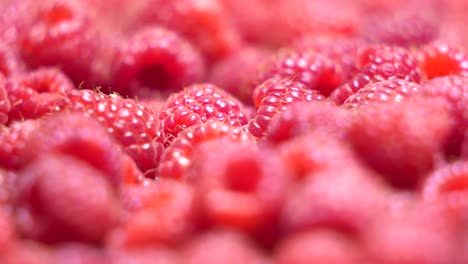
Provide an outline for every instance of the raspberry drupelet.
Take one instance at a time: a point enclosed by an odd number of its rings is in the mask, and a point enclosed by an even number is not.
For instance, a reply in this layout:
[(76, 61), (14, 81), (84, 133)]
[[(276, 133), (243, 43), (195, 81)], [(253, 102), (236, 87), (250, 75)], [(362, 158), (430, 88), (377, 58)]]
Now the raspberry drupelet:
[(462, 75), (468, 77), (468, 52), (461, 46), (455, 45), (440, 41), (429, 43), (421, 48), (418, 54), (422, 70), (429, 80), (430, 79), (441, 76), (450, 75)]

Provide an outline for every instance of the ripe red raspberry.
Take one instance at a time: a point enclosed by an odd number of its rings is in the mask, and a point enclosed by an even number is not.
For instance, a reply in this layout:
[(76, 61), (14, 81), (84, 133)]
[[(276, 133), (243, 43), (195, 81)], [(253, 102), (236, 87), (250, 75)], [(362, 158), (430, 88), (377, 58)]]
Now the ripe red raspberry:
[(225, 230), (212, 230), (202, 234), (185, 245), (181, 254), (186, 264), (198, 264), (202, 263), (223, 264), (234, 264), (243, 263), (262, 264), (271, 263), (260, 249), (256, 247), (254, 243), (247, 237), (241, 234)]
[(163, 27), (155, 26), (141, 29), (137, 32), (125, 42), (121, 46), (116, 55), (113, 89), (125, 96), (136, 96), (144, 98), (155, 93), (160, 93), (165, 94), (169, 92), (178, 91), (182, 89), (184, 85), (188, 85), (202, 80), (205, 74), (204, 63), (202, 56), (190, 43), (181, 36), (174, 32)]
[(360, 50), (357, 64), (360, 71), (353, 79), (338, 88), (329, 97), (339, 104), (341, 104), (350, 96), (366, 85), (370, 83), (387, 80), (396, 79), (401, 79), (418, 83), (420, 83), (422, 79), (422, 75), (419, 69), (418, 60), (411, 54), (409, 50), (403, 48), (388, 46), (378, 46), (370, 46)]
[(453, 130), (453, 121), (448, 111), (446, 103), (440, 99), (422, 98), (415, 98), (411, 100), (405, 100), (401, 102), (390, 102), (383, 104), (375, 104), (365, 108), (361, 108), (355, 120), (348, 130), (348, 138), (360, 157), (381, 174), (394, 186), (406, 188), (413, 188), (419, 185), (422, 179), (434, 168), (435, 156), (442, 153), (449, 137)]
[(257, 109), (255, 118), (250, 120), (248, 125), (248, 129), (251, 134), (256, 137), (263, 137), (266, 133), (267, 129), (269, 128), (271, 119), (278, 113), (283, 111), (292, 103), (297, 102), (320, 101), (326, 100), (326, 98), (318, 92), (314, 90), (310, 90), (301, 83), (293, 81), (289, 79), (283, 79), (271, 78), (255, 88), (253, 98), (254, 103)]
[(376, 178), (376, 175), (362, 166), (336, 166), (314, 171), (305, 177), (290, 189), (289, 194), (281, 213), (280, 220), (280, 226), (284, 235), (311, 230), (324, 228), (328, 228), (346, 233), (353, 237), (358, 238), (367, 227), (367, 226), (380, 211), (384, 204), (384, 199), (385, 195), (388, 191), (384, 185)]
[(11, 169), (15, 170), (20, 168), (23, 163), (21, 157), (21, 153), (27, 152), (28, 148), (27, 142), (32, 134), (35, 132), (38, 125), (39, 121), (35, 120), (27, 120), (20, 122), (14, 122), (7, 128), (0, 132), (0, 142), (3, 142), (0, 145), (0, 167)]
[(259, 65), (262, 65), (267, 62), (270, 57), (270, 52), (261, 47), (251, 46), (247, 46), (235, 52), (229, 56), (220, 60), (214, 65), (210, 74), (210, 82), (225, 90), (246, 104), (252, 104), (252, 94), (257, 84)]
[(219, 139), (206, 142), (199, 146), (197, 155), (193, 161), (193, 165), (187, 173), (195, 186), (200, 198), (200, 210), (207, 224), (217, 226), (232, 228), (251, 233), (255, 236), (260, 233), (268, 232), (272, 235), (278, 214), (285, 197), (288, 187), (291, 173), (289, 169), (280, 158), (276, 151), (266, 148), (260, 149), (256, 144), (245, 142), (241, 143), (231, 140)]
[(192, 160), (197, 152), (197, 147), (205, 142), (212, 140), (223, 138), (227, 138), (235, 142), (253, 142), (253, 139), (248, 132), (239, 127), (234, 127), (216, 120), (211, 120), (204, 123), (193, 126), (181, 132), (177, 137), (165, 151), (162, 156), (158, 174), (160, 177), (164, 177), (187, 180), (187, 171), (191, 164)]
[(316, 90), (325, 96), (329, 96), (332, 91), (342, 82), (342, 71), (338, 64), (326, 57), (309, 49), (303, 50), (290, 50), (287, 49), (278, 51), (272, 58), (271, 62), (266, 64), (260, 73), (260, 82), (263, 82), (271, 78), (288, 79), (304, 84), (309, 90)]
[(75, 89), (75, 87), (71, 80), (62, 72), (56, 68), (39, 68), (39, 69), (22, 74), (13, 76), (7, 82), (6, 88), (12, 108), (9, 114), (9, 119), (10, 121), (30, 119), (37, 119), (51, 113), (56, 103), (63, 99), (66, 93)]
[[(114, 191), (103, 172), (76, 158), (68, 156), (50, 154), (46, 154), (30, 163), (19, 172), (18, 181), (19, 208), (18, 213), (20, 230), (24, 236), (47, 242), (72, 241), (81, 241), (97, 243), (103, 240), (106, 235), (115, 225), (118, 221), (120, 216), (118, 208), (119, 206)], [(32, 222), (24, 221), (27, 217), (23, 214), (28, 214)]]
[(351, 112), (342, 109), (335, 105), (335, 104), (324, 101), (312, 101), (308, 102), (300, 102), (294, 103), (289, 106), (282, 112), (277, 114), (271, 121), (271, 126), (266, 132), (265, 140), (271, 143), (275, 144), (287, 141), (297, 136), (313, 131), (321, 130), (331, 134), (339, 138), (344, 138), (346, 133), (347, 128), (351, 122), (352, 117)]
[(206, 0), (202, 2), (191, 0), (176, 0), (168, 2), (165, 0), (148, 0), (147, 5), (138, 19), (142, 22), (152, 24), (160, 24), (182, 34), (201, 50), (204, 55), (213, 61), (229, 54), (238, 48), (241, 42), (239, 33), (230, 20), (228, 14), (218, 0)]
[(5, 124), (8, 122), (8, 118), (10, 110), (11, 110), (11, 106), (6, 89), (6, 82), (5, 78), (1, 73), (0, 75), (0, 125)]
[(66, 98), (56, 104), (56, 111), (68, 111), (84, 113), (93, 118), (103, 125), (112, 136), (124, 147), (126, 151), (135, 161), (140, 169), (145, 173), (149, 173), (157, 167), (161, 155), (164, 148), (165, 136), (154, 113), (148, 108), (131, 99), (124, 99), (114, 94), (108, 95), (90, 90), (75, 90), (67, 93)]
[(184, 90), (170, 96), (165, 105), (158, 114), (159, 119), (167, 138), (166, 144), (168, 144), (182, 131), (191, 126), (205, 122), (211, 119), (217, 120), (233, 126), (241, 126), (247, 124), (247, 118), (242, 104), (229, 94), (214, 85), (208, 84), (198, 84), (184, 88)]
[(378, 104), (384, 102), (399, 102), (406, 99), (406, 98), (418, 93), (422, 90), (421, 85), (417, 83), (400, 79), (393, 79), (390, 80), (372, 83), (368, 84), (346, 99), (347, 100), (343, 103), (343, 107), (352, 108), (359, 108), (359, 107), (371, 104)]
[(422, 47), (419, 52), (419, 57), (421, 68), (428, 79), (430, 79), (441, 76), (457, 74), (459, 75), (468, 76), (468, 53), (462, 47), (442, 42), (433, 42)]
[(326, 263), (345, 264), (358, 263), (362, 262), (363, 253), (358, 244), (347, 236), (336, 232), (324, 229), (325, 230), (308, 231), (293, 235), (280, 242), (274, 253), (275, 264), (289, 264), (293, 263), (297, 264), (320, 263)]
[(170, 179), (161, 179), (155, 182), (151, 182), (147, 185), (130, 186), (122, 190), (121, 198), (128, 211), (128, 217), (119, 227), (112, 231), (108, 243), (111, 247), (122, 248), (137, 248), (161, 243), (162, 244), (177, 245), (188, 239), (195, 230), (197, 224), (195, 220), (196, 211), (194, 191), (191, 185)]
[(363, 33), (365, 38), (373, 42), (406, 47), (418, 47), (429, 43), (438, 37), (438, 27), (432, 20), (419, 13), (411, 13), (407, 14), (397, 13), (399, 15), (390, 15), (384, 16), (378, 15), (374, 17), (370, 17), (366, 22), (364, 26)]
[(468, 105), (468, 77), (465, 77), (457, 75), (449, 75), (447, 76), (437, 77), (426, 82), (422, 85), (421, 92), (426, 95), (433, 97), (442, 98), (448, 103), (448, 108), (455, 121), (455, 129), (450, 137), (450, 141), (448, 142), (447, 151), (448, 154), (458, 156), (460, 153), (461, 143), (463, 139), (465, 131), (468, 127), (468, 118), (466, 115), (466, 105)]

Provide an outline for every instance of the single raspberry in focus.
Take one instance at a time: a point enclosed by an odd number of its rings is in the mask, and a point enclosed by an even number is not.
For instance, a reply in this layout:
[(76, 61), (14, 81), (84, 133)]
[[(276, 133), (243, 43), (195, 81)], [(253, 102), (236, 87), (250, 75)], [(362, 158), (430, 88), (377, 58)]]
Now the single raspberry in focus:
[(468, 76), (468, 52), (460, 46), (450, 44), (443, 42), (433, 42), (421, 47), (419, 54), (419, 59), (422, 70), (428, 79), (431, 79), (439, 76), (452, 75), (459, 75)]
[(271, 62), (266, 64), (260, 72), (260, 76), (259, 83), (263, 82), (271, 78), (284, 79), (289, 79), (303, 84), (310, 90), (316, 90), (325, 96), (329, 96), (332, 91), (339, 85), (342, 83), (342, 70), (338, 64), (326, 57), (310, 49), (302, 50), (287, 49), (278, 51), (271, 59)]
[(287, 106), (295, 102), (324, 101), (327, 99), (317, 91), (308, 89), (306, 86), (299, 82), (296, 82), (289, 79), (281, 79), (273, 78), (267, 80), (255, 88), (253, 98), (254, 103), (257, 109), (255, 117), (249, 121), (248, 128), (249, 132), (254, 136), (259, 138), (264, 136), (270, 125), (271, 120), (276, 114), (285, 110)]
[(331, 95), (330, 98), (339, 104), (341, 104), (350, 96), (366, 85), (370, 83), (394, 79), (401, 79), (418, 83), (420, 83), (422, 79), (422, 74), (419, 68), (418, 62), (414, 56), (410, 52), (410, 51), (404, 48), (381, 45), (375, 45), (364, 48), (359, 51), (359, 55), (357, 59), (357, 65), (360, 71), (354, 78), (336, 89)]
[(140, 169), (145, 173), (149, 173), (157, 168), (161, 154), (164, 148), (165, 137), (158, 120), (153, 112), (148, 108), (132, 99), (125, 99), (114, 94), (110, 95), (106, 95), (102, 93), (90, 90), (75, 90), (68, 93), (64, 99), (57, 103), (55, 111), (68, 111), (84, 113), (93, 118), (103, 125), (112, 136), (124, 147), (126, 151), (135, 161)]
[(137, 96), (143, 98), (159, 93), (165, 95), (171, 92), (181, 90), (183, 87), (203, 80), (205, 73), (205, 67), (203, 58), (199, 52), (186, 40), (175, 32), (159, 26), (142, 28), (125, 42), (121, 46), (116, 56), (114, 75), (114, 84), (112, 88), (124, 96)]
[(233, 126), (241, 126), (247, 124), (247, 117), (242, 104), (231, 95), (219, 88), (211, 84), (197, 84), (185, 88), (181, 92), (171, 95), (164, 106), (158, 114), (162, 127), (166, 136), (166, 145), (174, 140), (180, 132), (191, 126), (205, 122), (211, 119), (217, 120)]

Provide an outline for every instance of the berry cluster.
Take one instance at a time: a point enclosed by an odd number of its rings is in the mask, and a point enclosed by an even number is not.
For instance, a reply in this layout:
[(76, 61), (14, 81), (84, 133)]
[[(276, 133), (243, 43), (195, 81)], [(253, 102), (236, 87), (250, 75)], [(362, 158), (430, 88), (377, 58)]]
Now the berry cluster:
[(353, 0), (41, 0), (0, 0), (0, 264), (56, 264), (75, 263), (144, 264), (148, 263), (281, 264), (335, 263), (433, 264), (468, 263), (468, 32), (466, 28), (468, 4), (461, 0)]

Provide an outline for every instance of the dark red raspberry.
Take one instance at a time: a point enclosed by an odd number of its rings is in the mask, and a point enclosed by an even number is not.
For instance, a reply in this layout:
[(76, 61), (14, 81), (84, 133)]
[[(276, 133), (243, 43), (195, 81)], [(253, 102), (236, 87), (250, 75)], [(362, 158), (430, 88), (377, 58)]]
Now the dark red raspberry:
[(122, 225), (115, 229), (111, 235), (108, 243), (111, 247), (122, 248), (135, 248), (158, 244), (164, 244), (177, 245), (188, 239), (195, 230), (197, 224), (195, 220), (196, 211), (194, 191), (191, 185), (170, 179), (161, 179), (154, 182), (150, 182), (146, 185), (130, 186), (122, 190), (121, 199), (128, 212), (128, 216), (125, 220)]
[[(32, 162), (19, 172), (18, 179), (19, 208), (17, 213), (20, 229), (25, 236), (47, 242), (72, 241), (83, 241), (96, 243), (102, 241), (106, 235), (116, 224), (120, 216), (118, 208), (119, 206), (113, 189), (103, 173), (84, 161), (69, 156), (46, 154)], [(29, 216), (32, 221), (25, 221)]]
[(193, 165), (187, 173), (195, 185), (201, 201), (201, 212), (208, 225), (227, 227), (255, 234), (266, 232), (273, 233), (278, 213), (283, 202), (289, 185), (291, 172), (275, 151), (267, 148), (260, 149), (253, 143), (235, 141), (223, 139), (208, 141), (199, 146), (197, 155), (193, 161)]
[(188, 0), (176, 0), (169, 2), (165, 0), (149, 0), (140, 15), (138, 19), (142, 22), (153, 24), (160, 24), (182, 34), (203, 52), (205, 56), (212, 60), (215, 60), (229, 54), (235, 50), (240, 46), (240, 37), (239, 33), (230, 20), (228, 14), (218, 0), (207, 0), (202, 3), (198, 1)]
[(213, 230), (205, 233), (194, 239), (184, 246), (182, 253), (184, 263), (189, 264), (211, 263), (214, 264), (227, 264), (250, 263), (262, 264), (271, 263), (260, 249), (256, 247), (254, 243), (247, 237), (241, 234), (225, 230)]
[(434, 98), (415, 98), (411, 100), (407, 99), (401, 102), (390, 102), (383, 104), (376, 104), (360, 109), (357, 117), (348, 130), (348, 138), (361, 158), (386, 178), (394, 186), (406, 188), (416, 188), (422, 180), (435, 166), (435, 157), (443, 152), (446, 143), (453, 130), (453, 121), (447, 108), (447, 104), (440, 99)]
[(106, 48), (102, 48), (103, 37), (97, 30), (94, 22), (85, 5), (77, 1), (68, 1), (52, 0), (40, 2), (30, 1), (30, 7), (25, 11), (18, 14), (21, 18), (25, 20), (26, 26), (19, 32), (20, 44), (20, 50), (22, 57), (28, 65), (34, 68), (47, 65), (50, 66), (59, 66), (77, 85), (82, 83), (86, 80), (85, 84), (92, 86), (106, 78), (108, 74), (108, 68), (101, 72), (100, 49), (104, 50), (109, 49), (109, 45), (103, 45)]
[(422, 70), (428, 79), (430, 79), (441, 76), (457, 74), (459, 75), (468, 76), (468, 54), (465, 49), (460, 46), (453, 45), (443, 42), (433, 42), (422, 47), (419, 52), (419, 58)]
[(293, 81), (290, 79), (281, 79), (271, 78), (255, 88), (253, 98), (257, 110), (255, 118), (249, 121), (248, 128), (249, 132), (256, 137), (263, 137), (266, 133), (267, 129), (269, 128), (271, 119), (278, 113), (283, 111), (292, 103), (297, 102), (320, 101), (326, 100), (326, 98), (317, 91), (308, 89), (306, 86), (301, 83)]
[(384, 102), (399, 102), (415, 94), (419, 93), (422, 89), (420, 84), (413, 82), (400, 79), (394, 79), (390, 80), (372, 83), (368, 84), (346, 99), (347, 100), (343, 103), (343, 107), (352, 108), (359, 108), (359, 107), (371, 104), (378, 104)]
[(9, 169), (19, 169), (23, 163), (22, 154), (28, 150), (27, 140), (28, 141), (30, 137), (36, 130), (39, 121), (35, 120), (27, 120), (25, 121), (12, 123), (9, 127), (0, 132), (0, 142), (3, 142), (0, 145), (0, 166)]
[(132, 250), (124, 251), (120, 250), (111, 250), (108, 254), (108, 263), (117, 264), (127, 264), (131, 263), (146, 264), (152, 264), (156, 263), (161, 264), (184, 264), (184, 263), (178, 253), (170, 249), (163, 247), (159, 245), (156, 245), (152, 247), (145, 247)]
[(428, 81), (423, 84), (421, 89), (422, 93), (431, 96), (431, 97), (442, 98), (448, 102), (448, 108), (455, 121), (455, 129), (448, 143), (447, 152), (450, 155), (458, 156), (460, 153), (461, 143), (463, 139), (465, 131), (468, 127), (468, 118), (466, 114), (466, 105), (468, 105), (468, 77), (465, 77), (457, 75), (450, 75), (448, 76), (437, 77)]
[(310, 49), (302, 50), (293, 50), (285, 49), (277, 52), (272, 58), (270, 63), (266, 65), (264, 69), (260, 71), (260, 82), (263, 82), (271, 78), (288, 79), (304, 84), (309, 90), (316, 90), (325, 96), (329, 96), (332, 91), (342, 82), (342, 70), (338, 64), (326, 57)]
[(247, 104), (252, 104), (252, 97), (253, 91), (258, 83), (258, 71), (260, 66), (267, 62), (270, 57), (270, 52), (261, 47), (251, 46), (247, 46), (235, 52), (229, 56), (218, 61), (213, 67), (210, 76), (210, 82), (232, 94), (237, 98)]
[(338, 166), (330, 167), (314, 171), (305, 177), (290, 189), (289, 194), (281, 214), (280, 221), (280, 225), (284, 234), (287, 235), (298, 232), (324, 228), (330, 228), (347, 234), (353, 237), (358, 238), (372, 220), (380, 211), (384, 204), (384, 198), (387, 191), (385, 186), (377, 179), (375, 174), (361, 166)]
[(190, 167), (192, 160), (197, 152), (197, 146), (211, 140), (223, 138), (227, 138), (235, 142), (253, 142), (254, 140), (248, 132), (239, 127), (234, 127), (216, 120), (211, 120), (204, 123), (193, 126), (181, 132), (177, 137), (165, 151), (162, 156), (158, 174), (160, 177), (164, 177), (187, 180), (187, 169)]
[(56, 68), (39, 68), (39, 69), (19, 75), (12, 76), (7, 83), (6, 88), (12, 108), (9, 114), (9, 118), (10, 122), (13, 121), (29, 119), (37, 119), (51, 113), (56, 103), (62, 99), (68, 91), (74, 90), (75, 87), (70, 79), (62, 72)]
[(277, 114), (271, 121), (271, 126), (266, 132), (265, 140), (271, 143), (275, 144), (287, 141), (292, 138), (312, 131), (320, 130), (331, 134), (339, 138), (344, 138), (346, 133), (347, 128), (351, 122), (352, 117), (351, 113), (331, 103), (324, 101), (312, 101), (308, 102), (300, 102), (294, 103), (289, 106), (282, 112)]
[(247, 124), (247, 118), (242, 105), (239, 101), (229, 94), (214, 85), (208, 84), (197, 84), (185, 88), (181, 92), (171, 95), (164, 106), (158, 114), (159, 119), (167, 138), (166, 144), (171, 142), (182, 131), (191, 126), (202, 123), (212, 119), (220, 121), (233, 126), (241, 126)]
[(199, 82), (204, 78), (205, 72), (203, 59), (197, 50), (186, 40), (181, 36), (174, 32), (162, 27), (156, 26), (141, 29), (123, 44), (117, 53), (113, 89), (125, 96), (136, 96), (144, 98), (154, 94), (160, 93), (164, 94), (175, 91), (181, 90), (184, 86)]
[(19, 58), (19, 54), (17, 54), (17, 51), (12, 47), (0, 41), (0, 73), (1, 73), (8, 77), (12, 75), (21, 73), (25, 71), (25, 66), (23, 61)]
[(1, 73), (0, 76), (0, 125), (5, 124), (8, 122), (8, 118), (10, 110), (11, 110), (11, 106), (8, 95), (6, 89), (6, 82), (5, 78)]
[(378, 46), (371, 46), (360, 50), (357, 64), (360, 71), (353, 79), (338, 88), (329, 97), (339, 104), (341, 104), (350, 96), (366, 85), (370, 83), (394, 79), (401, 79), (418, 83), (420, 83), (422, 79), (422, 74), (419, 68), (418, 62), (408, 49), (389, 46)]
[(429, 19), (420, 13), (408, 13), (410, 14), (395, 13), (398, 15), (391, 15), (383, 16), (379, 15), (374, 17), (370, 17), (365, 23), (363, 30), (363, 34), (365, 38), (373, 42), (406, 47), (416, 47), (427, 44), (438, 37), (438, 29), (437, 24), (434, 23), (433, 19)]
[(325, 230), (308, 231), (293, 235), (280, 242), (274, 253), (275, 264), (289, 264), (293, 263), (297, 264), (320, 263), (329, 263), (342, 264), (359, 263), (363, 260), (362, 258), (363, 252), (360, 252), (359, 244), (349, 238), (345, 235), (329, 230), (323, 229)]
[(145, 173), (149, 173), (157, 167), (161, 155), (164, 148), (165, 136), (155, 115), (152, 110), (132, 99), (124, 99), (114, 94), (108, 95), (90, 90), (75, 90), (67, 93), (66, 98), (56, 104), (56, 111), (68, 111), (84, 113), (89, 116), (100, 122), (115, 139), (124, 147), (126, 151), (135, 161), (140, 169)]

